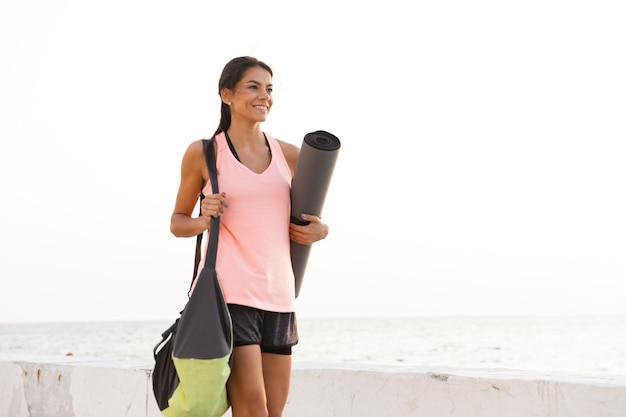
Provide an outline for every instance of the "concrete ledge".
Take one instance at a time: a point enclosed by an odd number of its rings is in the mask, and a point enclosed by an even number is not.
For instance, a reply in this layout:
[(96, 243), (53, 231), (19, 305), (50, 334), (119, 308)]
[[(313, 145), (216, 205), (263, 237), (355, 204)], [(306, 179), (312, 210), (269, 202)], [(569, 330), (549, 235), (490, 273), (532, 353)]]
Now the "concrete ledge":
[(150, 371), (145, 363), (136, 363), (124, 361), (63, 357), (59, 358), (43, 358), (36, 360), (0, 361), (0, 417), (9, 417), (145, 417), (150, 415), (159, 416), (159, 412), (152, 398), (148, 398), (148, 384), (150, 377)]
[(505, 370), (486, 370), (452, 369), (344, 367), (325, 368), (315, 366), (299, 368), (294, 375), (289, 405), (298, 405), (297, 412), (291, 415), (304, 417), (325, 416), (355, 416), (476, 417), (534, 417), (538, 416), (571, 417), (626, 417), (626, 377), (611, 377), (560, 375), (541, 375), (534, 373)]
[[(323, 417), (328, 416), (351, 417), (468, 417), (626, 417), (626, 376), (551, 374), (540, 375), (535, 373), (495, 369), (442, 369), (326, 364), (309, 364), (295, 363), (291, 391), (284, 417)], [(69, 357), (55, 358), (0, 359), (0, 417), (161, 417), (151, 390), (151, 363)]]

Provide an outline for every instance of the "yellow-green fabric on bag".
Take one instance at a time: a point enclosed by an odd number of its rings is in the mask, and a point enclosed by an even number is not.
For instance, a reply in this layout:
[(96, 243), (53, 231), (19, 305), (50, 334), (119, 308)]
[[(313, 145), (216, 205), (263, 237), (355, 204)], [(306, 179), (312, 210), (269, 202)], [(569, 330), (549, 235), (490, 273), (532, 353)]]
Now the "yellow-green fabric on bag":
[[(165, 417), (180, 417), (184, 416), (191, 417), (221, 416), (228, 410), (229, 406), (226, 388), (226, 382), (230, 374), (227, 357), (213, 360), (185, 359), (173, 359), (180, 381), (178, 386), (169, 400), (169, 407), (161, 411)], [(215, 387), (208, 396), (206, 387)]]

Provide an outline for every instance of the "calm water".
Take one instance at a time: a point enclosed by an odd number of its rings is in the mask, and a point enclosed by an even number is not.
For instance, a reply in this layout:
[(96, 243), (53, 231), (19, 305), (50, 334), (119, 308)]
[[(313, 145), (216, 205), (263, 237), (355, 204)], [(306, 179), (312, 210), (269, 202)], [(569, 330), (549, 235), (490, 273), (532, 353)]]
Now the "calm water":
[[(294, 361), (299, 362), (361, 363), (398, 365), (512, 369), (626, 375), (626, 317), (411, 317), (401, 318), (299, 318), (300, 343), (294, 348)], [(148, 322), (112, 322), (0, 324), (0, 357), (49, 356), (71, 354), (78, 356), (125, 358), (152, 361), (152, 348), (160, 339), (160, 333), (171, 323), (160, 321)]]

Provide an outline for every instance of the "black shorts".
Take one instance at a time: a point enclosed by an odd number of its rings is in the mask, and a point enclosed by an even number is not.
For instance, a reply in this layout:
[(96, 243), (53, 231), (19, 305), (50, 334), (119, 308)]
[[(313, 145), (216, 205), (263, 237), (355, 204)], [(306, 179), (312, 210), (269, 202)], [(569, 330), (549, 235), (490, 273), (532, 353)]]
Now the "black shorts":
[(295, 313), (283, 313), (266, 311), (246, 306), (235, 304), (227, 304), (231, 315), (233, 328), (233, 344), (235, 347), (248, 345), (259, 345), (262, 352), (290, 355), (292, 346), (298, 343), (298, 334)]

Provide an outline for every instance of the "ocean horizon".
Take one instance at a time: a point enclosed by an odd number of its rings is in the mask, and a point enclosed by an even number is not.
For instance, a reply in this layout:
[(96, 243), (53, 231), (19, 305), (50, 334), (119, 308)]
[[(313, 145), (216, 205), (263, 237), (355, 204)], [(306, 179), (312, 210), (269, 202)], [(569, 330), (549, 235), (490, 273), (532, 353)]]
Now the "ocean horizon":
[[(300, 340), (293, 350), (293, 362), (340, 363), (355, 363), (393, 366), (501, 369), (612, 375), (626, 375), (626, 316), (561, 316), (539, 317), (532, 316), (504, 317), (496, 316), (436, 317), (299, 317), (298, 322)], [(112, 321), (0, 323), (0, 357), (7, 359), (31, 357), (65, 356), (127, 359), (152, 362), (152, 349), (160, 341), (160, 335), (172, 321), (153, 320), (149, 321)]]

